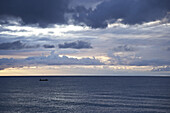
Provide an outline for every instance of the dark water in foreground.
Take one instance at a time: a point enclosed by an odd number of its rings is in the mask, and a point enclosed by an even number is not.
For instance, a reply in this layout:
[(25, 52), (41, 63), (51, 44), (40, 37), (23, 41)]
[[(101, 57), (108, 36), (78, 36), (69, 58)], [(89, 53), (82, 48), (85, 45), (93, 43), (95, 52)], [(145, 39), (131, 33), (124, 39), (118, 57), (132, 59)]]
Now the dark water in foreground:
[[(170, 112), (170, 77), (0, 77), (0, 113), (36, 113), (63, 113), (67, 112), (82, 113), (166, 113)], [(40, 78), (46, 78), (50, 81), (39, 81)]]

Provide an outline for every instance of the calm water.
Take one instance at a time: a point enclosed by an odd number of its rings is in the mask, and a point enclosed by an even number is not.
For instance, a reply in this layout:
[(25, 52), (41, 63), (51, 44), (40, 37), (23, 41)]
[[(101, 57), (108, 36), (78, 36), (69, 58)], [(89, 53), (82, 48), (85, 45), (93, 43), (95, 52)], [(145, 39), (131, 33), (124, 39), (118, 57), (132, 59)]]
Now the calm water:
[(40, 77), (0, 77), (0, 113), (25, 113), (29, 112), (34, 113), (63, 113), (67, 112), (82, 113), (166, 113), (170, 112), (170, 77), (45, 77), (50, 81), (39, 81)]

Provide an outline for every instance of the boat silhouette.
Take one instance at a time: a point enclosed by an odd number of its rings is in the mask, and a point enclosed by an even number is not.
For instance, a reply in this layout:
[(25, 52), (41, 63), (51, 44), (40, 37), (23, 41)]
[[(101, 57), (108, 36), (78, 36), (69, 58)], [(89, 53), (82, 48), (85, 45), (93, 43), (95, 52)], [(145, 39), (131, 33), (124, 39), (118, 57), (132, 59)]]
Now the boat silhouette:
[(48, 81), (48, 79), (41, 79), (38, 81)]

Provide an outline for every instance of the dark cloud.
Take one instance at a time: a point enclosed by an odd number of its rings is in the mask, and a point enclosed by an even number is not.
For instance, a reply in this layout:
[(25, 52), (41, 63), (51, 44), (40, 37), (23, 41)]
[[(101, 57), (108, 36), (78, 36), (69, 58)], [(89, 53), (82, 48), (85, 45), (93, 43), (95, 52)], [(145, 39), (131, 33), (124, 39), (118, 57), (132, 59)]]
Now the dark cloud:
[(33, 24), (37, 23), (41, 26), (43, 27), (49, 25), (47, 24), (52, 24), (56, 23), (61, 24), (65, 24), (66, 22), (65, 17), (65, 13), (68, 12), (68, 5), (70, 0), (1, 0), (0, 3), (0, 16), (4, 16), (4, 15), (8, 16), (20, 17), (23, 21), (24, 23), (29, 24)]
[(16, 42), (6, 43), (1, 43), (0, 46), (0, 50), (11, 50), (20, 49), (24, 47), (24, 45), (19, 41), (14, 41)]
[(92, 48), (91, 44), (89, 42), (81, 41), (78, 41), (74, 42), (68, 42), (70, 43), (65, 42), (64, 44), (59, 44), (58, 47), (61, 48), (67, 48), (80, 49), (87, 49), (85, 48), (89, 49), (87, 48)]
[[(38, 48), (41, 46), (39, 44), (31, 45), (26, 44), (21, 42), (22, 41), (16, 41), (12, 42), (2, 43), (0, 45), (0, 50), (16, 50), (27, 49), (34, 48)], [(47, 48), (55, 48), (55, 46), (53, 45), (47, 44), (43, 44), (45, 45), (41, 45), (42, 47)]]
[(55, 46), (53, 45), (46, 45), (48, 44), (42, 46), (45, 48), (55, 48)]
[(127, 45), (123, 45), (119, 46), (113, 49), (114, 51), (119, 52), (128, 52), (135, 51), (135, 49), (134, 48)]
[(170, 51), (170, 47), (169, 48), (168, 46), (167, 51)]
[(140, 59), (142, 60), (138, 59), (140, 60), (135, 60), (131, 61), (128, 65), (137, 66), (161, 66), (170, 65), (170, 61), (168, 60), (159, 59), (151, 60), (144, 60)]
[[(170, 10), (170, 1), (168, 0), (113, 0), (95, 0), (86, 2), (77, 0), (14, 0), (1, 0), (0, 3), (0, 16), (4, 21), (0, 21), (2, 23), (13, 24), (17, 24), (11, 20), (17, 21), (17, 23), (28, 24), (34, 24), (38, 23), (40, 26), (45, 27), (49, 25), (50, 24), (65, 24), (69, 23), (68, 20), (69, 19), (73, 20), (75, 24), (84, 24), (93, 28), (106, 28), (109, 23), (113, 23), (117, 21), (117, 19), (122, 19), (121, 23), (133, 25), (134, 24), (141, 24), (144, 22), (148, 22), (156, 20), (159, 20), (165, 17), (169, 19), (170, 16), (167, 16), (167, 14)], [(67, 14), (71, 16), (66, 17)], [(4, 19), (3, 19), (4, 17), (8, 17)], [(77, 5), (81, 5), (82, 6), (77, 6)], [(15, 17), (17, 18), (12, 18)]]
[(126, 0), (106, 0), (97, 6), (95, 10), (89, 9), (85, 9), (83, 6), (75, 8), (75, 12), (77, 12), (78, 13), (74, 15), (74, 19), (79, 23), (84, 23), (87, 25), (92, 27), (93, 28), (102, 28), (107, 27), (108, 23), (113, 23), (119, 19), (121, 18), (122, 19), (122, 23), (127, 24), (133, 25), (134, 24), (141, 24), (144, 22), (148, 22), (152, 21), (159, 20), (165, 17), (168, 17), (167, 14), (170, 10), (170, 1), (168, 0)]
[(0, 46), (0, 50), (16, 50), (28, 48), (38, 48), (39, 46), (40, 45), (31, 46), (24, 44), (19, 41), (14, 41), (16, 42), (1, 43)]
[(102, 63), (98, 60), (94, 58), (93, 59), (89, 58), (83, 58), (79, 59), (75, 58), (70, 58), (66, 56), (64, 56), (60, 57), (59, 55), (54, 53), (55, 52), (50, 52), (52, 53), (48, 56), (42, 56), (30, 57), (23, 59), (17, 59), (9, 58), (11, 59), (5, 58), (0, 59), (0, 70), (2, 70), (6, 68), (20, 67), (29, 66), (48, 65), (104, 65), (104, 63)]

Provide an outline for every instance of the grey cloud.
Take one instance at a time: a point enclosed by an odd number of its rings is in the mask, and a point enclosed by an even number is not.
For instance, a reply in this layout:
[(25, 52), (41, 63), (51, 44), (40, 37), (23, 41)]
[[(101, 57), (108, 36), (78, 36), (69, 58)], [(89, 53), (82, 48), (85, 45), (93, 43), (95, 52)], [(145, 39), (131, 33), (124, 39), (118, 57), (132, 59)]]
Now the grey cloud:
[(77, 41), (73, 42), (66, 42), (63, 44), (59, 44), (58, 47), (61, 48), (68, 48), (79, 49), (83, 49), (88, 48), (86, 49), (91, 48), (92, 48), (91, 44), (89, 42), (81, 41)]
[(130, 56), (123, 56), (115, 55), (111, 53), (108, 53), (109, 58), (110, 56), (109, 62), (110, 60), (110, 65), (130, 65), (128, 64), (134, 60), (137, 60), (139, 58), (135, 57), (133, 58)]
[(4, 24), (13, 25), (19, 25), (23, 24), (23, 22), (21, 18), (19, 17), (10, 16), (8, 15), (9, 16), (5, 15), (1, 15), (0, 13), (0, 24)]
[(79, 59), (75, 58), (70, 58), (66, 56), (64, 56), (60, 57), (59, 55), (54, 53), (55, 52), (50, 52), (52, 53), (48, 56), (44, 56), (30, 57), (23, 59), (17, 59), (9, 58), (11, 59), (5, 58), (0, 59), (0, 68), (1, 70), (7, 68), (19, 67), (30, 66), (47, 65), (104, 65), (104, 63), (102, 63), (98, 60), (94, 58), (93, 59), (89, 58), (83, 58)]
[(170, 47), (169, 48), (168, 46), (167, 51), (170, 51)]
[(16, 50), (28, 48), (35, 48), (39, 47), (39, 45), (31, 46), (24, 44), (19, 41), (13, 41), (15, 42), (1, 43), (0, 46), (0, 50)]
[[(0, 50), (14, 50), (29, 49), (34, 48), (38, 48), (41, 46), (38, 44), (31, 45), (24, 43), (23, 43), (20, 41), (13, 41), (15, 42), (11, 42), (1, 43), (0, 46)], [(55, 48), (55, 46), (50, 44), (49, 44), (40, 45), (44, 48)]]
[(165, 66), (167, 67), (157, 68), (153, 68), (152, 70), (153, 72), (166, 71), (170, 71), (170, 66)]
[(145, 22), (155, 21), (156, 20), (160, 20), (164, 18), (170, 18), (167, 15), (170, 10), (170, 1), (168, 0), (124, 0), (106, 0), (97, 6), (95, 10), (89, 9), (85, 9), (83, 6), (75, 8), (76, 11), (75, 12), (77, 11), (77, 13), (73, 16), (75, 20), (79, 23), (84, 23), (87, 25), (92, 27), (93, 28), (106, 28), (109, 23), (113, 23), (117, 21), (117, 19), (122, 19), (121, 23), (133, 25), (134, 24), (141, 24)]
[(117, 52), (128, 52), (135, 51), (135, 49), (134, 48), (127, 45), (120, 45), (122, 46), (115, 47), (113, 50)]
[(38, 23), (40, 26), (44, 27), (48, 25), (48, 24), (52, 24), (56, 23), (61, 24), (66, 24), (65, 15), (66, 12), (68, 12), (68, 5), (70, 1), (71, 0), (1, 0), (0, 3), (0, 14), (1, 16), (6, 15), (8, 15), (16, 17), (20, 17), (26, 25), (27, 24), (34, 24)]
[(138, 59), (140, 60), (135, 60), (129, 63), (128, 65), (137, 66), (161, 66), (170, 65), (170, 61), (168, 60), (159, 59), (151, 60), (142, 60)]
[(20, 60), (11, 58), (10, 59), (6, 58), (2, 58), (1, 60), (0, 58), (0, 70), (2, 70), (6, 68), (20, 67), (22, 67), (22, 63), (24, 63)]
[(108, 53), (108, 57), (110, 57), (110, 65), (121, 65), (136, 66), (163, 66), (170, 65), (170, 63), (169, 59), (153, 58), (155, 59), (144, 59), (136, 55), (129, 54), (127, 55), (114, 55), (112, 51), (109, 51)]
[[(1, 17), (6, 16), (10, 16), (11, 18), (6, 21), (2, 17), (3, 21), (0, 22), (3, 23), (10, 24), (14, 25), (23, 24), (37, 24), (37, 23), (42, 27), (46, 27), (51, 24), (68, 24), (69, 22), (70, 17), (73, 17), (70, 19), (74, 22), (73, 23), (81, 25), (84, 24), (93, 28), (106, 28), (109, 23), (113, 23), (117, 21), (118, 19), (122, 19), (121, 23), (133, 25), (134, 24), (141, 24), (144, 22), (148, 22), (165, 18), (167, 18), (168, 21), (170, 16), (166, 15), (170, 10), (170, 1), (168, 0), (112, 0), (93, 0), (89, 1), (69, 0), (34, 0), (1, 0), (0, 3), (0, 15)], [(65, 15), (70, 15), (69, 18)], [(14, 18), (12, 17), (16, 17), (16, 19)]]
[(93, 8), (93, 9), (99, 4), (104, 1), (106, 0), (72, 0), (69, 5), (70, 5), (70, 7), (82, 6), (82, 5), (86, 7), (87, 8)]

